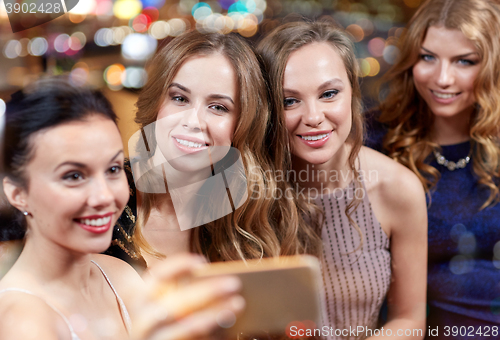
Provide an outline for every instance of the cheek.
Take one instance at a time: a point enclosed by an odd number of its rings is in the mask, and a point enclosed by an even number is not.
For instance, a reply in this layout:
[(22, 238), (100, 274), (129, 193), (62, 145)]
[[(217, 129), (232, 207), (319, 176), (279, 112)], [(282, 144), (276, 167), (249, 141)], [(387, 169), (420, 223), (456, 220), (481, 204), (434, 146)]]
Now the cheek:
[(428, 79), (428, 73), (425, 67), (419, 63), (418, 63), (413, 67), (412, 71), (413, 75), (413, 80), (414, 84), (417, 89), (417, 90), (424, 85), (424, 84)]
[(288, 111), (286, 112), (285, 113), (285, 122), (286, 128), (288, 133), (292, 135), (296, 129), (297, 129), (300, 124), (300, 120), (301, 118), (299, 113), (297, 112)]
[(230, 117), (220, 117), (216, 120), (212, 120), (212, 121), (206, 125), (209, 125), (211, 136), (217, 145), (224, 145), (228, 146), (232, 144), (235, 129), (236, 127), (236, 118)]

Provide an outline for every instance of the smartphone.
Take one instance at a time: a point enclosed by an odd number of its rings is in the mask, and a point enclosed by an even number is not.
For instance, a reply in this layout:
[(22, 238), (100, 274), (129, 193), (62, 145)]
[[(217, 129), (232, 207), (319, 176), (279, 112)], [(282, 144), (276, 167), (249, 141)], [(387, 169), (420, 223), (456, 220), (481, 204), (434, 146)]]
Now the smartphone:
[(242, 288), (241, 295), (245, 298), (246, 304), (244, 312), (238, 317), (233, 325), (228, 325), (223, 332), (227, 337), (233, 337), (238, 334), (251, 335), (267, 334), (272, 335), (286, 334), (290, 326), (298, 322), (318, 325), (320, 320), (321, 306), (320, 294), (321, 284), (320, 266), (318, 259), (312, 256), (302, 255), (258, 260), (223, 262), (215, 263), (194, 273), (194, 277), (205, 278), (221, 275), (231, 275), (238, 276), (242, 282)]

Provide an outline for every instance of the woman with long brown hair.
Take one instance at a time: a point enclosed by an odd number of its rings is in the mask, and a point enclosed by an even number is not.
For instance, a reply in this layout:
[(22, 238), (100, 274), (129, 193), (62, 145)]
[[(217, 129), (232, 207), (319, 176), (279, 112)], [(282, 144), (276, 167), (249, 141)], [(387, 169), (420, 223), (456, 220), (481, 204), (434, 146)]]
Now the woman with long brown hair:
[[(360, 87), (357, 79), (359, 72), (351, 41), (339, 28), (328, 22), (294, 22), (281, 25), (271, 32), (260, 42), (258, 50), (262, 58), (269, 81), (274, 112), (270, 127), (276, 137), (282, 136), (287, 140), (285, 157), (277, 160), (286, 164), (291, 183), (301, 206), (314, 203), (324, 211), (324, 221), (321, 232), (323, 245), (323, 278), (326, 303), (323, 326), (332, 327), (322, 334), (329, 338), (360, 339), (378, 335), (418, 339), (423, 337), (425, 322), (425, 289), (426, 219), (424, 193), (416, 177), (411, 172), (379, 153), (362, 146), (363, 128)], [(388, 300), (389, 318), (382, 333), (376, 331), (380, 308), (386, 295)]]
[[(141, 137), (148, 142), (133, 145), (138, 161), (131, 157), (132, 169), (141, 169), (136, 179), (138, 198), (138, 216), (133, 238), (141, 253), (149, 264), (173, 253), (190, 251), (205, 255), (211, 261), (245, 259), (318, 252), (318, 237), (297, 212), (294, 200), (274, 196), (274, 191), (285, 191), (286, 183), (276, 181), (273, 175), (282, 165), (273, 165), (267, 155), (264, 142), (269, 113), (265, 83), (255, 54), (248, 44), (236, 35), (208, 34), (192, 31), (174, 39), (158, 51), (149, 64), (149, 80), (138, 99), (136, 121), (141, 126)], [(228, 205), (226, 200), (229, 195), (234, 204)], [(218, 185), (215, 179), (219, 175), (223, 180)]]
[(500, 30), (500, 5), (497, 1), (481, 0), (431, 0), (422, 4), (408, 24), (400, 42), (400, 58), (386, 75), (389, 91), (380, 108), (379, 122), (373, 122), (368, 145), (378, 149), (416, 173), (428, 195), (429, 243), (428, 294), (429, 315), (428, 323), (432, 330), (439, 326), (439, 336), (451, 336), (464, 339), (474, 331), (474, 337), (485, 335), (497, 336), (491, 332), (500, 325), (498, 291), (499, 274), (498, 267), (500, 233), (497, 225), (500, 216), (499, 193), (500, 146), (498, 142), (500, 121), (500, 44), (497, 35)]

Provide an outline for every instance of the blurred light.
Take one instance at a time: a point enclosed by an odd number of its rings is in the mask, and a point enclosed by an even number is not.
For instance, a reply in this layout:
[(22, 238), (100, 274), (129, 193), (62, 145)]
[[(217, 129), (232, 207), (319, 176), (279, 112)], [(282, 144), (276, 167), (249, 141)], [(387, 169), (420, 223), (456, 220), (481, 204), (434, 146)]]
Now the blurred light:
[(228, 16), (232, 19), (234, 24), (234, 28), (236, 29), (240, 28), (243, 24), (245, 19), (244, 16), (237, 12), (231, 12), (233, 13), (228, 13)]
[(69, 13), (83, 15), (89, 14), (93, 12), (96, 6), (96, 0), (87, 0), (83, 1), (79, 1), (76, 6), (69, 11)]
[(399, 56), (399, 50), (396, 46), (390, 45), (384, 48), (383, 54), (383, 58), (388, 64), (393, 65), (396, 61)]
[(57, 52), (62, 53), (67, 52), (70, 47), (69, 39), (70, 39), (69, 35), (67, 34), (59, 34), (54, 41), (54, 47)]
[(113, 11), (116, 17), (120, 19), (129, 19), (140, 13), (142, 9), (142, 5), (140, 1), (136, 0), (118, 0), (114, 3), (113, 7)]
[(209, 9), (211, 13), (212, 10), (209, 4), (204, 2), (199, 2), (195, 4), (192, 7), (191, 11), (191, 15), (194, 16), (196, 11), (199, 9), (204, 7)]
[(388, 15), (384, 14), (378, 14), (375, 21), (375, 26), (378, 30), (386, 32), (390, 30), (390, 29), (393, 25), (393, 21), (392, 20)]
[(452, 258), (450, 262), (449, 267), (450, 271), (454, 274), (459, 275), (465, 274), (469, 272), (473, 269), (474, 265), (474, 260), (467, 256), (461, 255), (457, 255)]
[(228, 13), (235, 12), (241, 12), (243, 13), (248, 12), (246, 5), (241, 1), (237, 1), (229, 7), (228, 12)]
[(467, 230), (464, 224), (458, 223), (453, 226), (450, 231), (450, 236), (452, 239), (454, 241), (458, 243), (462, 235), (467, 232)]
[(356, 24), (362, 28), (364, 33), (364, 36), (368, 36), (372, 34), (374, 30), (374, 26), (372, 22), (368, 19), (364, 18), (356, 21)]
[(364, 37), (364, 32), (362, 28), (359, 25), (355, 24), (350, 24), (346, 29), (346, 31), (352, 35), (355, 42), (360, 42)]
[(235, 0), (219, 0), (219, 2), (222, 8), (226, 10), (229, 9), (230, 6), (235, 3)]
[[(112, 28), (113, 44), (114, 45), (122, 44), (126, 36), (132, 32), (132, 30), (127, 26), (125, 26), (120, 27), (116, 27)], [(128, 29), (127, 31), (125, 28), (125, 27)]]
[(23, 38), (19, 40), (19, 41), (21, 45), (21, 52), (19, 53), (19, 57), (24, 57), (28, 55), (29, 53), (28, 47), (30, 40), (27, 38)]
[(85, 45), (87, 40), (85, 34), (82, 32), (76, 32), (71, 35), (70, 46), (71, 49), (76, 51), (82, 49)]
[(86, 16), (85, 14), (79, 14), (69, 13), (69, 18), (72, 23), (76, 24), (80, 23), (85, 20)]
[(404, 0), (404, 2), (408, 7), (413, 8), (417, 8), (420, 4), (421, 0)]
[(168, 21), (168, 22), (170, 29), (170, 35), (175, 37), (183, 33), (188, 29), (187, 25), (185, 21), (181, 19), (176, 18)]
[(0, 117), (3, 116), (6, 110), (6, 105), (5, 101), (3, 101), (0, 97)]
[(395, 33), (395, 37), (398, 38), (405, 32), (405, 28), (403, 27), (401, 27), (397, 29)]
[(22, 50), (22, 46), (20, 42), (16, 40), (11, 40), (9, 41), (8, 41), (4, 48), (3, 53), (6, 58), (11, 59), (18, 57)]
[(165, 4), (165, 0), (141, 0), (142, 3), (144, 8), (148, 7), (161, 8)]
[(105, 47), (111, 45), (114, 43), (113, 36), (113, 30), (112, 30), (108, 28), (101, 28), (95, 33), (94, 40), (97, 46)]
[(122, 75), (122, 83), (124, 87), (131, 88), (142, 88), (145, 84), (147, 80), (147, 73), (143, 68), (137, 67), (128, 67)]
[(28, 45), (28, 50), (31, 55), (36, 56), (40, 56), (46, 53), (48, 48), (48, 43), (46, 39), (41, 37), (37, 37), (32, 39)]
[(193, 16), (196, 21), (200, 21), (203, 20), (213, 13), (210, 7), (204, 6), (200, 6), (202, 7), (199, 7), (193, 12)]
[(142, 14), (146, 15), (150, 20), (150, 23), (153, 22), (157, 21), (159, 17), (159, 10), (153, 7), (146, 7), (142, 12)]
[(98, 16), (111, 15), (113, 14), (113, 2), (110, 0), (101, 0), (97, 5), (95, 10), (95, 14)]
[(152, 36), (141, 34), (135, 33), (127, 36), (123, 42), (122, 47), (122, 54), (124, 58), (142, 61), (147, 59), (155, 52), (157, 45), (157, 41)]
[(125, 71), (125, 67), (121, 64), (117, 63), (109, 66), (105, 69), (104, 74), (104, 79), (106, 83), (113, 86), (117, 86), (122, 85), (122, 75)]
[(367, 77), (370, 72), (370, 64), (364, 59), (358, 59), (359, 67), (360, 65), (361, 75), (359, 76), (363, 77)]
[(170, 33), (170, 27), (168, 23), (164, 21), (157, 21), (152, 24), (149, 29), (149, 34), (154, 38), (158, 40), (166, 38)]
[(380, 65), (378, 61), (375, 58), (369, 57), (365, 59), (368, 63), (370, 67), (370, 69), (367, 75), (372, 77), (377, 75), (380, 71)]
[(87, 82), (89, 74), (89, 69), (88, 65), (84, 62), (79, 62), (74, 65), (74, 66), (71, 72), (70, 71), (69, 79), (72, 84), (76, 86), (82, 86)]
[(131, 27), (137, 32), (142, 33), (147, 31), (150, 21), (147, 16), (143, 14), (138, 14), (132, 21)]
[(250, 37), (256, 34), (258, 27), (258, 19), (252, 14), (250, 14), (246, 16), (242, 24), (238, 29), (238, 33), (244, 37)]
[(476, 240), (474, 235), (470, 232), (465, 232), (460, 238), (458, 244), (458, 249), (461, 254), (468, 255), (472, 255), (474, 252), (476, 248)]
[(385, 47), (385, 40), (379, 37), (377, 37), (372, 39), (368, 42), (368, 49), (371, 55), (375, 57), (379, 57), (383, 56), (384, 49)]

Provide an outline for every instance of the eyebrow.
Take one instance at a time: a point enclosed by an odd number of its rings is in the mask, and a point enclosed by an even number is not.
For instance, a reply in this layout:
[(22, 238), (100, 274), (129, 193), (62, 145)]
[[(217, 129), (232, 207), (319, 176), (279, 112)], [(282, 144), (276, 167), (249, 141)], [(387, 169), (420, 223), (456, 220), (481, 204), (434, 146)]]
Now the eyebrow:
[[(344, 82), (339, 78), (333, 78), (333, 79), (326, 81), (318, 87), (318, 91), (319, 89), (321, 91), (333, 86), (338, 85), (344, 85)], [(283, 91), (292, 95), (297, 95), (300, 93), (297, 91), (292, 89), (288, 89), (284, 88)]]
[[(77, 162), (72, 161), (68, 161), (60, 164), (56, 167), (54, 171), (55, 171), (61, 167), (63, 166), (70, 165), (79, 168), (85, 168), (86, 166), (85, 164)], [(116, 159), (119, 155), (123, 153), (123, 150), (121, 150), (111, 158), (110, 162), (111, 162)]]
[[(207, 97), (213, 99), (224, 99), (229, 100), (234, 106), (234, 102), (233, 99), (229, 96), (224, 95), (220, 94), (211, 94)], [(172, 87), (176, 87), (187, 93), (191, 94), (191, 90), (190, 90), (186, 87), (178, 83), (173, 82), (168, 88)]]
[[(454, 58), (462, 58), (467, 57), (474, 54), (480, 55), (479, 54), (478, 52), (471, 52), (469, 53), (468, 53), (460, 55), (455, 56)], [(422, 49), (428, 53), (434, 55), (436, 55), (437, 54), (423, 47), (420, 48)]]

